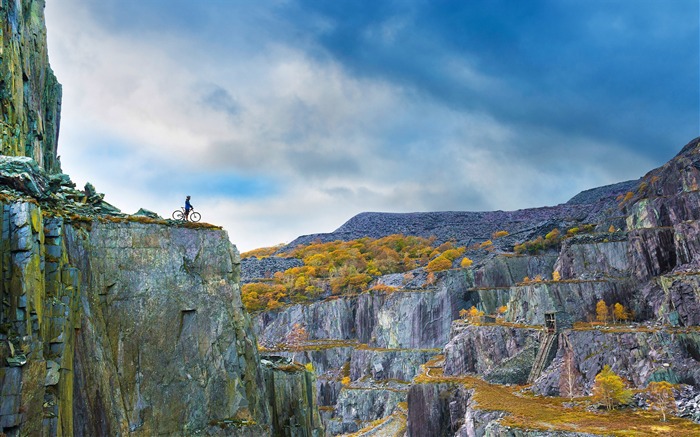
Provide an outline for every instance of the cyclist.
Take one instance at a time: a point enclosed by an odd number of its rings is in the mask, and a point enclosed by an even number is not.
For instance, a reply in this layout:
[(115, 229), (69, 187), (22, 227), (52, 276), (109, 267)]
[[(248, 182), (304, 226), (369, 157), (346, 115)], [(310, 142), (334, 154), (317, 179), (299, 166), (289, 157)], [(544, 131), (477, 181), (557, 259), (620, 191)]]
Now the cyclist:
[(190, 197), (189, 194), (186, 198), (185, 203), (185, 220), (188, 220), (188, 215), (189, 217), (190, 212), (193, 208), (193, 207), (190, 202), (191, 195)]

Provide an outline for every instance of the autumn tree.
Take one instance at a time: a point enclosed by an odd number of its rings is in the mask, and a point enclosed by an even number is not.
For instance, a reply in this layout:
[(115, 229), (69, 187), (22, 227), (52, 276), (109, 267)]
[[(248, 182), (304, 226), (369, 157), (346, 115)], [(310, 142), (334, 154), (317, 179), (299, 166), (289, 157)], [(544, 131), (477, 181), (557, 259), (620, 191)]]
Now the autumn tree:
[(609, 310), (607, 304), (602, 300), (603, 299), (599, 300), (596, 306), (596, 318), (599, 322), (606, 323), (608, 320), (609, 314)]
[(615, 303), (613, 307), (613, 319), (616, 321), (624, 321), (628, 320), (630, 316), (629, 312), (623, 305), (619, 303)]
[(470, 323), (475, 324), (479, 324), (482, 320), (485, 313), (481, 310), (479, 310), (474, 306), (473, 306), (468, 310), (467, 317)]
[(614, 225), (610, 225), (610, 226), (608, 230), (609, 233), (613, 233), (617, 230), (616, 229)]
[(561, 273), (560, 275), (559, 271), (554, 271), (552, 275), (552, 280), (556, 282), (560, 281), (561, 279)]
[(647, 402), (651, 409), (658, 411), (662, 414), (662, 421), (667, 421), (666, 417), (667, 413), (674, 412), (676, 409), (675, 397), (673, 391), (673, 385), (665, 381), (661, 381), (659, 382), (650, 382), (647, 387)]
[(601, 405), (605, 406), (606, 409), (611, 410), (619, 405), (628, 404), (632, 398), (632, 391), (626, 388), (624, 381), (611, 369), (609, 365), (605, 365), (601, 372), (596, 375), (593, 390), (592, 400)]

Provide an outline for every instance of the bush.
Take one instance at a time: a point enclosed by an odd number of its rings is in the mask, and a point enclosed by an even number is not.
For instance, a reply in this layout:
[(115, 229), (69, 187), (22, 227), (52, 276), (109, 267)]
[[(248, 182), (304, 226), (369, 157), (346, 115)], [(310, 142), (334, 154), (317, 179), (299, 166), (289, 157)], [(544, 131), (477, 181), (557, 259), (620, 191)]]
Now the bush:
[(494, 239), (501, 238), (509, 235), (509, 232), (504, 230), (503, 230), (492, 233), (492, 238)]
[(460, 265), (462, 268), (466, 268), (470, 267), (473, 263), (473, 262), (474, 261), (467, 257), (465, 257), (461, 260)]
[(429, 262), (426, 268), (427, 271), (432, 272), (442, 271), (450, 269), (452, 266), (452, 261), (441, 255)]

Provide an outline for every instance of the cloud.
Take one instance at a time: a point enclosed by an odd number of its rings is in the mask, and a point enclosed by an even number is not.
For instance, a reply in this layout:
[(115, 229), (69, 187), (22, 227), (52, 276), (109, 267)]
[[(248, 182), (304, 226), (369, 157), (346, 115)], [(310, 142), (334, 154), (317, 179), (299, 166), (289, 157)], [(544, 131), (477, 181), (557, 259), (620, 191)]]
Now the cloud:
[[(80, 184), (89, 180), (115, 204), (130, 213), (143, 206), (168, 216), (188, 193), (206, 220), (223, 225), (243, 250), (292, 240), (298, 235), (332, 230), (361, 211), (489, 210), (522, 208), (563, 202), (583, 189), (638, 177), (670, 157), (694, 134), (688, 123), (697, 114), (697, 102), (685, 96), (699, 85), (691, 80), (698, 55), (687, 56), (692, 44), (671, 44), (698, 29), (671, 10), (658, 19), (642, 8), (631, 15), (628, 7), (534, 2), (523, 5), (499, 2), (440, 5), (429, 2), (396, 3), (318, 2), (294, 1), (228, 2), (70, 0), (47, 5), (50, 58), (65, 91), (59, 149), (65, 170)], [(658, 80), (680, 64), (685, 63), (678, 80)], [(662, 56), (663, 62), (650, 62), (650, 56)]]

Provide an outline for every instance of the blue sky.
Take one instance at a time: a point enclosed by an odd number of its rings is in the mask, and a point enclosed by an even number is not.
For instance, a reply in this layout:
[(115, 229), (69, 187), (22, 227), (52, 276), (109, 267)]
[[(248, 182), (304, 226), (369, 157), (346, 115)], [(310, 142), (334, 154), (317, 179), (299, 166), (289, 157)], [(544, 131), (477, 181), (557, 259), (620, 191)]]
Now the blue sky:
[(581, 190), (638, 177), (669, 159), (700, 131), (700, 12), (697, 0), (404, 1), (216, 0), (65, 0), (46, 3), (50, 60), (65, 89), (59, 147), (64, 169), (81, 185), (90, 180), (112, 203), (129, 213), (144, 207), (168, 216), (188, 193), (206, 220), (222, 225), (241, 250), (290, 241), (301, 234), (331, 231), (362, 211), (507, 210), (562, 203)]

